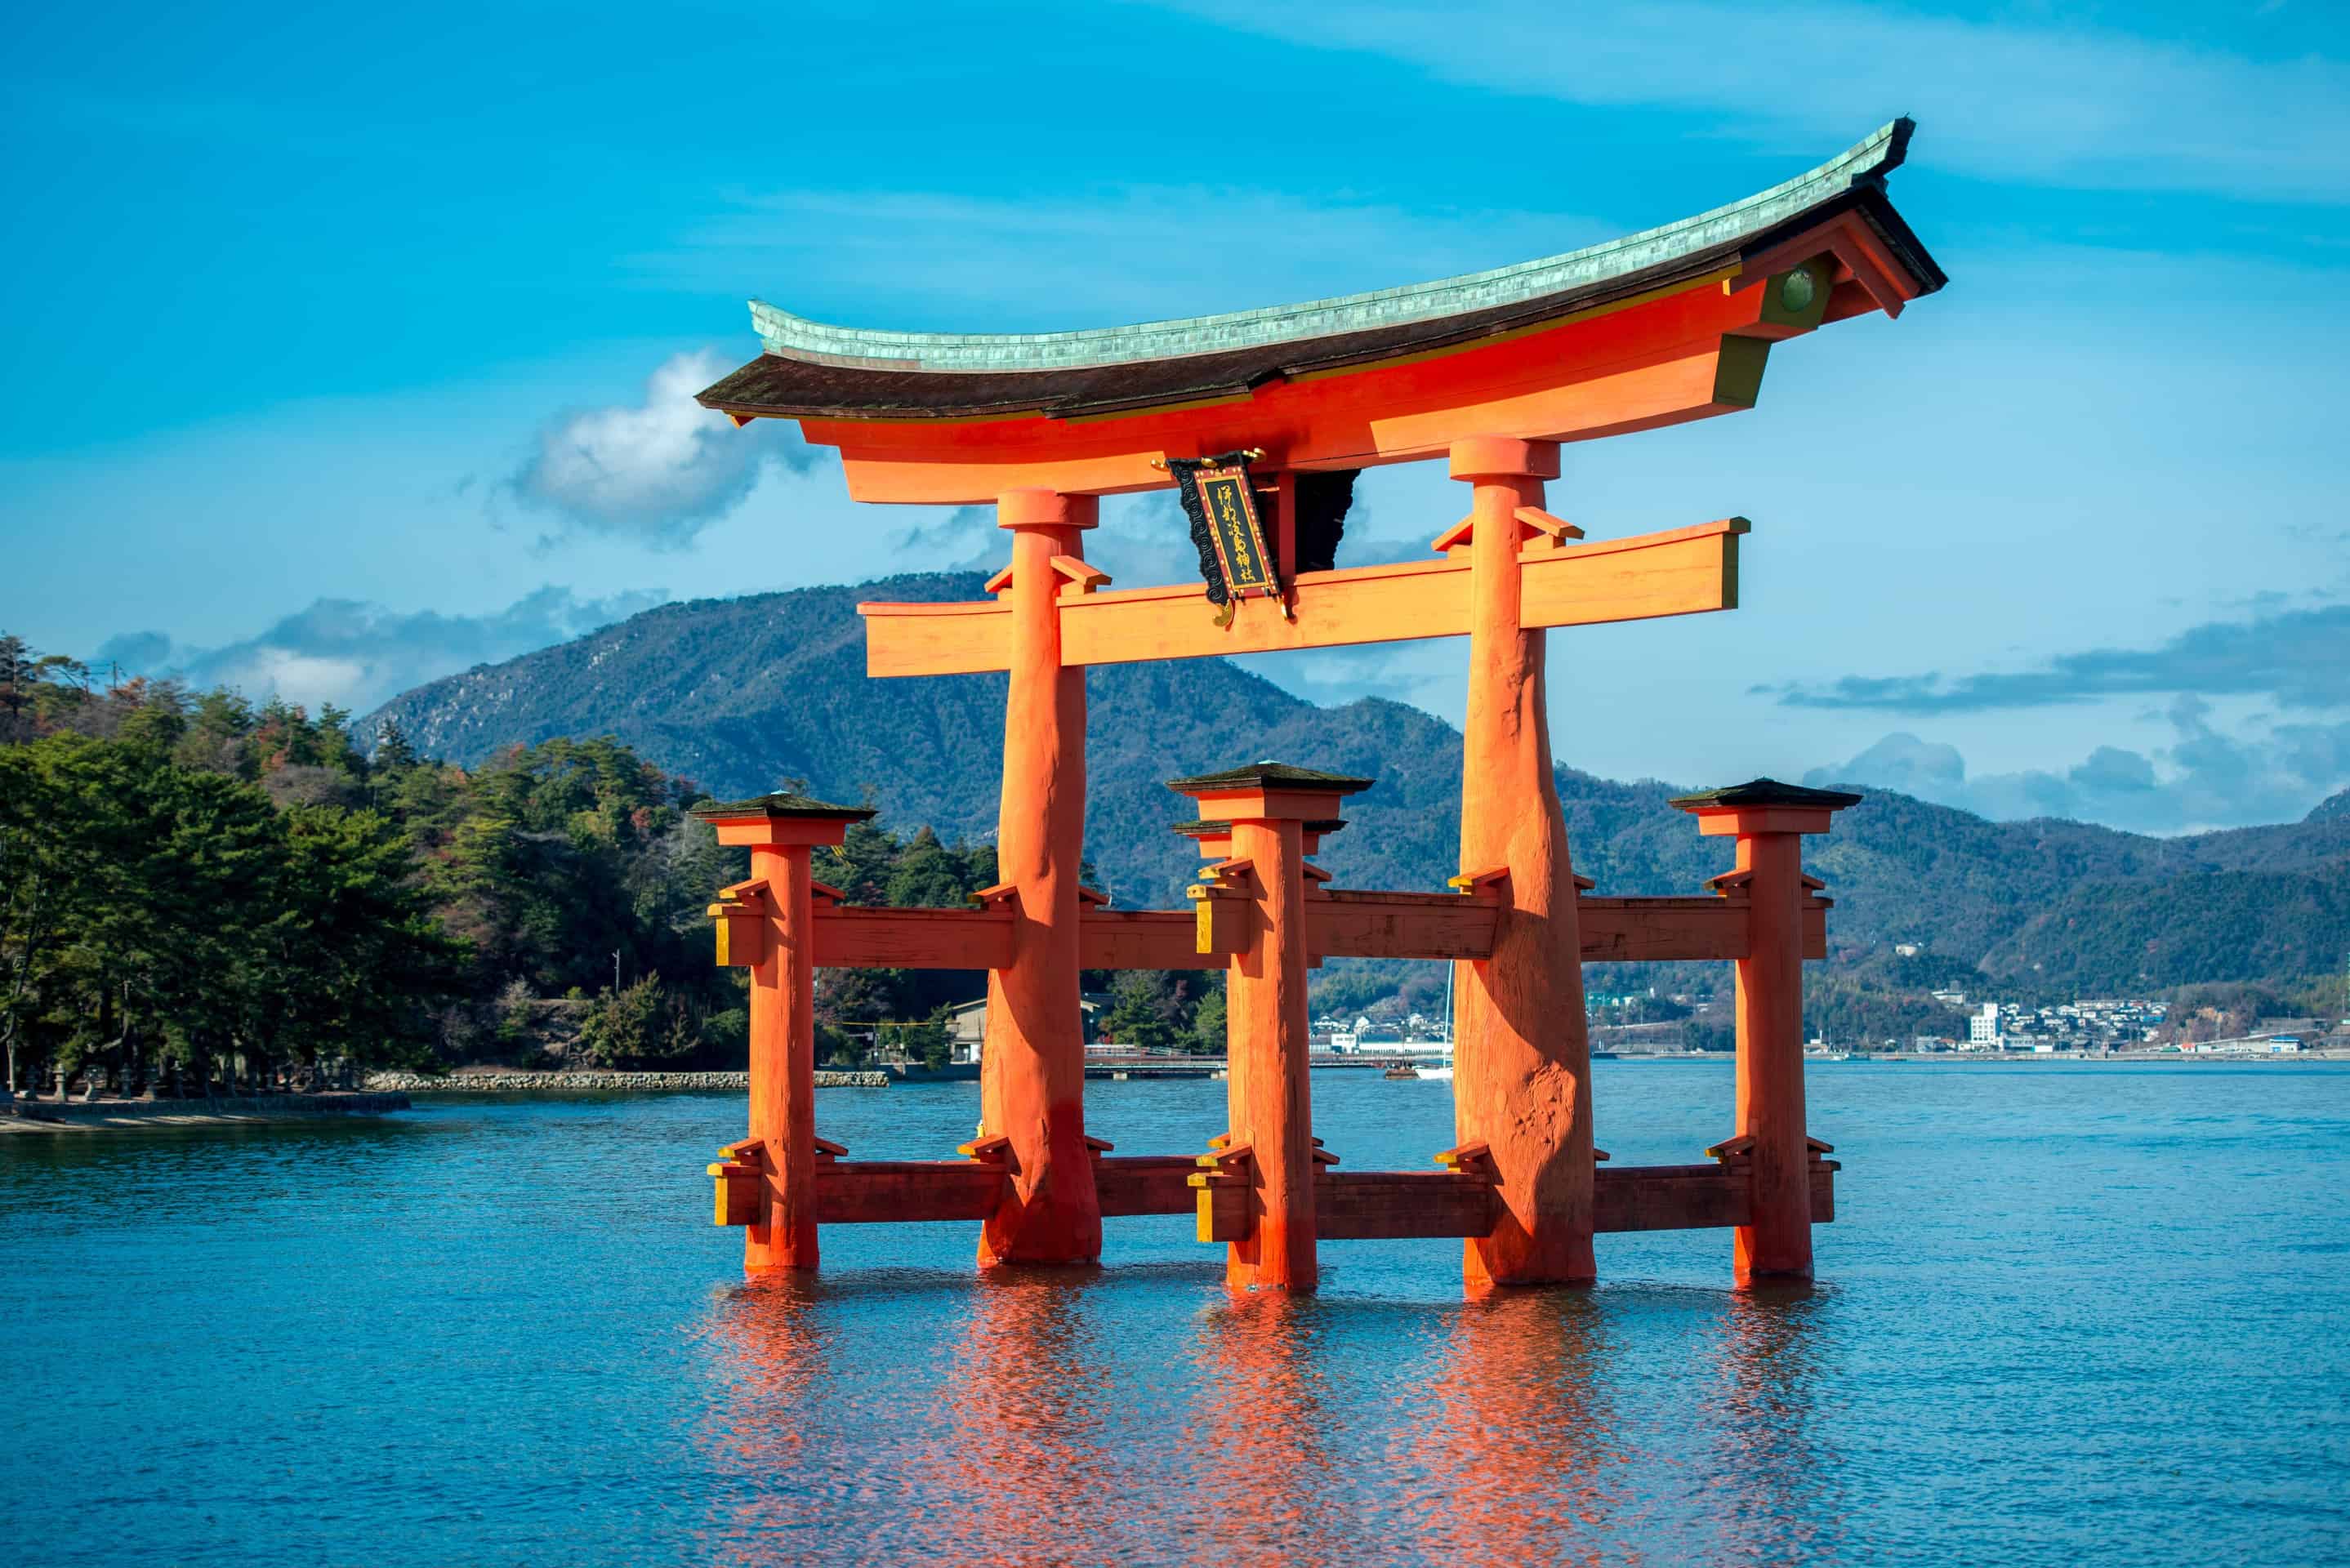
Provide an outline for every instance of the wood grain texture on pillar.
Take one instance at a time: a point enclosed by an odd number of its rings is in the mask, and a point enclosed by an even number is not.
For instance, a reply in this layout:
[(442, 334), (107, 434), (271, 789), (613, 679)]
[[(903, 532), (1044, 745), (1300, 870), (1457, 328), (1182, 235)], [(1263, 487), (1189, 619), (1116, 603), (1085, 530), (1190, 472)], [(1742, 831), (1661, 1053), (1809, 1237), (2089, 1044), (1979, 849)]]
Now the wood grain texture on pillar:
[(1479, 441), (1455, 446), (1452, 474), (1472, 483), (1471, 669), (1464, 739), (1461, 867), (1464, 875), (1507, 868), (1492, 959), (1456, 965), (1454, 1088), (1457, 1139), (1488, 1144), (1500, 1180), (1496, 1229), (1464, 1244), (1464, 1279), (1469, 1287), (1585, 1282), (1595, 1277), (1589, 1060), (1572, 866), (1554, 774), (1546, 711), (1544, 633), (1521, 626), (1520, 507), (1544, 505), (1542, 475), (1556, 473), (1556, 448), (1539, 442)]

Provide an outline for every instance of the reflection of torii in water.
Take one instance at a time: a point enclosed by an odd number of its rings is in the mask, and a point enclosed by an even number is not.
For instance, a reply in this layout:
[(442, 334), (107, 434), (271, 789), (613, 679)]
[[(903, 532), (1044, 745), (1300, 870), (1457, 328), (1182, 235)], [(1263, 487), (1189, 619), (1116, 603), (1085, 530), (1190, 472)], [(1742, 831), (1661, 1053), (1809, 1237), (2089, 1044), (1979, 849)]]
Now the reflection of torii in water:
[[(1401, 290), (1103, 331), (1026, 335), (867, 333), (753, 306), (767, 351), (701, 395), (736, 420), (796, 418), (808, 441), (838, 448), (852, 497), (879, 503), (995, 504), (1012, 557), (976, 604), (865, 604), (870, 675), (1008, 672), (998, 886), (964, 911), (847, 909), (807, 877), (808, 848), (837, 840), (858, 812), (793, 795), (698, 808), (726, 843), (753, 848), (753, 877), (721, 896), (723, 960), (753, 969), (751, 1135), (717, 1166), (721, 1222), (745, 1224), (752, 1269), (814, 1267), (819, 1221), (981, 1219), (983, 1264), (1096, 1258), (1105, 1216), (1193, 1210), (1239, 1285), (1311, 1289), (1317, 1241), (1357, 1237), (1459, 1236), (1471, 1285), (1589, 1281), (1597, 1230), (1732, 1226), (1739, 1277), (1810, 1274), (1812, 1222), (1832, 1217), (1832, 1164), (1805, 1132), (1801, 1058), (1801, 961), (1824, 950), (1825, 902), (1800, 867), (1799, 842), (1858, 797), (1762, 781), (1681, 799), (1706, 834), (1736, 838), (1735, 867), (1696, 898), (1594, 898), (1573, 872), (1554, 775), (1545, 694), (1546, 628), (1735, 608), (1742, 518), (1601, 542), (1546, 509), (1562, 444), (1752, 408), (1773, 345), (1934, 292), (1944, 278), (1884, 194), (1911, 129), (1898, 120), (1817, 170), (1751, 198), (1606, 245)], [(1088, 665), (1455, 636), (1470, 639), (1458, 894), (1341, 891), (1306, 858), (1372, 780), (1260, 763), (1183, 781), (1210, 863), (1187, 910), (1110, 910), (1079, 882), (1086, 793), (1084, 670)], [(989, 977), (981, 1131), (958, 1161), (858, 1162), (814, 1134), (810, 984), (816, 964), (984, 969)], [(1331, 955), (1452, 961), (1457, 1140), (1436, 1172), (1341, 1172), (1311, 1137), (1305, 974)], [(1738, 971), (1738, 1097), (1715, 1164), (1598, 1170), (1579, 963), (1669, 959), (1731, 960)], [(1229, 987), (1230, 1119), (1204, 1156), (1118, 1157), (1085, 1132), (1079, 973), (1094, 968), (1220, 969)], [(1082, 552), (1103, 495), (1164, 488), (1187, 464), (1248, 453), (1238, 496), (1270, 500), (1264, 605), (1224, 584), (1226, 616), (1201, 617), (1192, 587), (1119, 589)], [(1356, 471), (1440, 456), (1471, 493), (1468, 514), (1436, 535), (1429, 561), (1341, 569), (1331, 564)]]

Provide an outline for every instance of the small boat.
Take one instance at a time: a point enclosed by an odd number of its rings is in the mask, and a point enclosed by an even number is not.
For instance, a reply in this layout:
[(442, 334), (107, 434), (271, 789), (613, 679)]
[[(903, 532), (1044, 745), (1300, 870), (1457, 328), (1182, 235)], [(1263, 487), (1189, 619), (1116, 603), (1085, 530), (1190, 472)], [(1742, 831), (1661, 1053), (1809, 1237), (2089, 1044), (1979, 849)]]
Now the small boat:
[(1450, 1081), (1454, 1078), (1454, 1065), (1449, 1058), (1440, 1063), (1423, 1066), (1418, 1069), (1418, 1076), (1424, 1079)]
[(1415, 1079), (1422, 1075), (1418, 1068), (1409, 1063), (1397, 1063), (1386, 1067), (1383, 1076), (1388, 1079)]

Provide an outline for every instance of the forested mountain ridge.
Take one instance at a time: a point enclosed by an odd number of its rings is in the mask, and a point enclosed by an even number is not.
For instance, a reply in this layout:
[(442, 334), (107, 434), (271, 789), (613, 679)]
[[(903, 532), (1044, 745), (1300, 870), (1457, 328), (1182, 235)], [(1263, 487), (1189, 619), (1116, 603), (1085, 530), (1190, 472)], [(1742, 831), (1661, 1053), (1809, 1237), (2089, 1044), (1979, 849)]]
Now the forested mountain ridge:
[[(554, 736), (609, 734), (720, 795), (754, 794), (792, 777), (833, 798), (870, 797), (899, 828), (929, 824), (946, 838), (992, 839), (1000, 768), (1003, 676), (868, 680), (857, 601), (978, 598), (979, 574), (935, 574), (663, 607), (567, 644), (419, 687), (387, 704), (360, 731), (389, 718), (421, 752), (468, 763)], [(2338, 969), (2350, 929), (2337, 889), (2350, 868), (2350, 800), (2337, 795), (2302, 822), (2163, 839), (2063, 820), (1996, 823), (1889, 791), (1871, 791), (1806, 857), (1836, 901), (1832, 940), (1848, 958), (1908, 941), (1992, 973), (2119, 991), (2218, 979), (2286, 981)], [(1196, 866), (1192, 846), (1167, 830), (1186, 813), (1165, 779), (1266, 756), (1378, 778), (1378, 787), (1348, 802), (1349, 829), (1332, 837), (1322, 858), (1343, 886), (1437, 888), (1454, 870), (1461, 735), (1419, 710), (1374, 698), (1322, 709), (1220, 659), (1089, 670), (1088, 852), (1120, 904), (1170, 903)], [(1728, 866), (1728, 849), (1666, 803), (1682, 786), (1608, 781), (1561, 765), (1557, 774), (1577, 867), (1609, 893), (1688, 892)], [(1734, 782), (1752, 772), (1725, 755), (1721, 774), (1689, 787)]]

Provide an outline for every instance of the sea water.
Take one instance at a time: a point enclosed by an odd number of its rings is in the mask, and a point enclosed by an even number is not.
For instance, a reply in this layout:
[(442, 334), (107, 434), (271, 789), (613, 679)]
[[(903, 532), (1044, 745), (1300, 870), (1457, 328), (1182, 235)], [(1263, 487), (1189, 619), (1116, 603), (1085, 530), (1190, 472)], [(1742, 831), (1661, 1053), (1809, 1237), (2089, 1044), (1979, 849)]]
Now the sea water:
[[(1814, 1290), (1733, 1293), (1725, 1232), (1601, 1237), (1596, 1288), (1462, 1299), (1456, 1242), (1326, 1243), (1317, 1297), (1232, 1297), (1185, 1216), (1110, 1220), (1101, 1268), (976, 1278), (973, 1225), (828, 1227), (821, 1277), (795, 1286), (745, 1287), (737, 1232), (712, 1227), (706, 1164), (743, 1126), (739, 1096), (442, 1099), (387, 1119), (181, 1132), (0, 1137), (0, 1553), (12, 1563), (344, 1564), (939, 1563), (2340, 1563), (2350, 1559), (2350, 1066), (1814, 1065), (1811, 1125), (1845, 1164)], [(1730, 1130), (1731, 1077), (1721, 1064), (1607, 1062), (1596, 1069), (1599, 1140), (1618, 1165), (1687, 1162)], [(1419, 1168), (1451, 1140), (1450, 1085), (1337, 1070), (1313, 1075), (1317, 1129), (1349, 1168)], [(866, 1158), (941, 1158), (972, 1133), (973, 1085), (823, 1092), (818, 1128)], [(1196, 1151), (1222, 1126), (1222, 1083), (1091, 1083), (1088, 1126), (1127, 1153)]]

